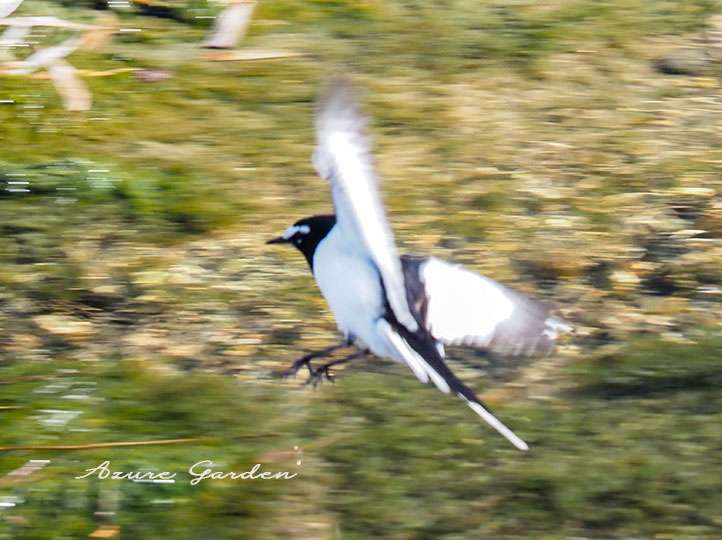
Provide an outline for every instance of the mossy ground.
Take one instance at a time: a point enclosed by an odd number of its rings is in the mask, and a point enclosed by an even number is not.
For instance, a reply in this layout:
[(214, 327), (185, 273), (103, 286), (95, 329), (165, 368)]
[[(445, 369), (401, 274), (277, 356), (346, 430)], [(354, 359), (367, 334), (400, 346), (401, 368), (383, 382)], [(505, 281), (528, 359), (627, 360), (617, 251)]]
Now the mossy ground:
[[(114, 525), (122, 538), (337, 538), (716, 538), (722, 535), (720, 304), (722, 293), (722, 229), (719, 58), (694, 77), (657, 73), (653, 61), (680, 48), (703, 49), (709, 20), (721, 7), (713, 1), (425, 2), (262, 2), (242, 48), (286, 48), (304, 56), (254, 63), (208, 62), (199, 48), (212, 9), (203, 2), (173, 2), (175, 20), (123, 12), (119, 24), (143, 31), (118, 34), (103, 51), (80, 51), (69, 60), (83, 72), (95, 100), (89, 113), (69, 114), (47, 80), (1, 76), (0, 113), (0, 402), (0, 445), (47, 445), (185, 438), (200, 440), (170, 446), (2, 452), (0, 503), (0, 538), (75, 538)], [(302, 216), (330, 211), (329, 194), (311, 166), (313, 102), (331, 71), (352, 70), (364, 92), (389, 214), (404, 251), (442, 255), (557, 303), (579, 331), (554, 357), (528, 364), (452, 350), (452, 364), (533, 447), (523, 456), (485, 427), (461, 403), (418, 384), (402, 367), (372, 362), (353, 366), (315, 392), (272, 375), (297, 355), (335, 340), (335, 326), (297, 253), (271, 250), (262, 243)], [(115, 468), (182, 471), (201, 459), (212, 459), (226, 470), (244, 470), (259, 461), (268, 469), (299, 472), (298, 479), (278, 483), (233, 481), (155, 485), (72, 479), (107, 458)], [(91, 22), (96, 13), (75, 3), (25, 2), (19, 14), (48, 14)], [(168, 70), (170, 77), (145, 83), (132, 71), (92, 76), (116, 68)], [(30, 459), (51, 459), (50, 465), (25, 479), (6, 475)], [(20, 180), (29, 192), (9, 191)]]

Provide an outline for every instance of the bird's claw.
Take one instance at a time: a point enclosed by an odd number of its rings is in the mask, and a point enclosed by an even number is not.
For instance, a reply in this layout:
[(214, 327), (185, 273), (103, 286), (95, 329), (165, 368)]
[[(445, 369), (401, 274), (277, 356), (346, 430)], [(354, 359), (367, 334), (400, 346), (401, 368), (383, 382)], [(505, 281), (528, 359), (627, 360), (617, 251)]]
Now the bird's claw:
[(314, 370), (311, 365), (310, 360), (305, 359), (301, 359), (296, 361), (287, 369), (281, 372), (280, 376), (285, 379), (296, 375), (300, 368), (305, 365), (308, 368), (310, 376), (313, 376)]
[(327, 381), (331, 382), (335, 382), (335, 377), (330, 371), (330, 366), (324, 365), (315, 369), (309, 366), (310, 376), (304, 385), (311, 385), (315, 388), (322, 382), (325, 376)]

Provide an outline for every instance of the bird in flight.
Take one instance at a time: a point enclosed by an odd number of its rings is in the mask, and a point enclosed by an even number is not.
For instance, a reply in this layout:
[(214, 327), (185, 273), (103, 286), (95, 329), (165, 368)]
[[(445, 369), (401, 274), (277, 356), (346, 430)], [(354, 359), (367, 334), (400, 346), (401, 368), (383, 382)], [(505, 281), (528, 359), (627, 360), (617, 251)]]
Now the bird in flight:
[[(306, 355), (295, 361), (284, 375), (295, 374), (303, 365), (309, 370), (309, 381), (315, 384), (324, 378), (333, 379), (329, 368), (372, 353), (377, 356), (406, 364), (422, 383), (430, 381), (442, 392), (455, 394), (491, 426), (520, 450), (528, 450), (527, 444), (497, 418), (475, 393), (454, 375), (445, 362), (445, 346), (465, 345), (504, 355), (549, 354), (560, 335), (571, 331), (571, 326), (551, 314), (546, 305), (477, 273), (434, 257), (399, 256), (380, 196), (365, 129), (366, 121), (359, 108), (355, 93), (347, 79), (339, 78), (331, 83), (318, 105), (315, 120), (317, 139), (313, 162), (317, 172), (330, 183), (336, 214), (312, 216), (298, 221), (268, 244), (289, 244), (297, 248), (305, 257), (343, 337), (340, 343)], [(316, 367), (310, 362), (348, 347), (357, 347), (352, 354)]]

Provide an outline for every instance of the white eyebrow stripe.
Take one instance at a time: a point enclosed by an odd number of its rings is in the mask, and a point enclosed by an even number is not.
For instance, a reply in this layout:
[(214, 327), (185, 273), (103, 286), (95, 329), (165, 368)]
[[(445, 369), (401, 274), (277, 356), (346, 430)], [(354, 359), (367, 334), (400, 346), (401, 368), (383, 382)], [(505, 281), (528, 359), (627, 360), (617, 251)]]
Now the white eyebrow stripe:
[(283, 239), (287, 240), (294, 236), (296, 233), (307, 234), (310, 232), (310, 227), (307, 225), (302, 225), (298, 226), (294, 225), (288, 228), (282, 235)]

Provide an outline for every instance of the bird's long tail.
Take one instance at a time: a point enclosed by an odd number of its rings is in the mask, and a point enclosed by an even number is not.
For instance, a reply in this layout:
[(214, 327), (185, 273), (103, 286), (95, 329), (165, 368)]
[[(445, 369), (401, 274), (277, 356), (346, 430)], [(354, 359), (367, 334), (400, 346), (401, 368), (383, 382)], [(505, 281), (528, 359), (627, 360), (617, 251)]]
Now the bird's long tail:
[(390, 323), (387, 333), (390, 341), (422, 383), (431, 379), (440, 391), (446, 393), (455, 392), (465, 403), (486, 422), (519, 450), (525, 451), (529, 448), (527, 444), (493, 414), (489, 408), (477, 397), (475, 393), (456, 377), (441, 357), (433, 339), (422, 330), (413, 333), (409, 331), (403, 325)]

